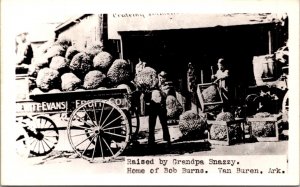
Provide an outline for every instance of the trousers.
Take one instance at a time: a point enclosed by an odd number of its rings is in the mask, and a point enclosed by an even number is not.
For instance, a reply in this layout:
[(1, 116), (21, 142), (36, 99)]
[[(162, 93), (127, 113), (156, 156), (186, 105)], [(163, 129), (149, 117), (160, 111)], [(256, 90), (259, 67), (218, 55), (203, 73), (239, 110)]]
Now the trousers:
[(162, 106), (161, 104), (155, 103), (152, 101), (151, 100), (149, 110), (150, 108), (149, 115), (149, 132), (148, 143), (150, 143), (150, 144), (155, 142), (155, 129), (157, 117), (159, 117), (160, 122), (162, 127), (163, 133), (163, 140), (170, 142), (170, 136), (168, 127), (167, 122), (167, 114), (166, 107)]

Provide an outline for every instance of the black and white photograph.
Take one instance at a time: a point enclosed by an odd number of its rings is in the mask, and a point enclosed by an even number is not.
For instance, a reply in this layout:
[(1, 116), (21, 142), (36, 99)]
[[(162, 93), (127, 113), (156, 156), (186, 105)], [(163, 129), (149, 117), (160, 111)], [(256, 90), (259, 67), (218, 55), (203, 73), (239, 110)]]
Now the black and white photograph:
[[(299, 28), (297, 24), (299, 9), (291, 7), (297, 5), (296, 1), (289, 1), (290, 7), (258, 11), (185, 11), (115, 11), (71, 12), (59, 10), (50, 14), (41, 10), (15, 15), (12, 23), (6, 18), (3, 27), (11, 28), (1, 34), (1, 73), (3, 82), (1, 86), (1, 116), (5, 118), (1, 123), (1, 182), (6, 185), (98, 185), (129, 184), (152, 185), (161, 184), (206, 185), (254, 184), (275, 185), (299, 185), (299, 121), (298, 110)], [(21, 5), (7, 3), (11, 9), (20, 10)], [(9, 34), (9, 39), (5, 39), (5, 34)]]

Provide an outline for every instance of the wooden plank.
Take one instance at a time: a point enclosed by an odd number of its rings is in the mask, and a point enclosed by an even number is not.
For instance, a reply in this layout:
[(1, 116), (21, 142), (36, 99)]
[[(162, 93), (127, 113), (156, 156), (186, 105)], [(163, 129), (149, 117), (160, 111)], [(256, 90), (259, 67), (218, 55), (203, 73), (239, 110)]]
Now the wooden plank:
[(193, 140), (181, 141), (176, 142), (175, 140), (175, 142), (171, 142), (173, 146), (174, 145), (178, 144), (193, 143), (205, 143), (209, 140), (205, 139), (201, 139), (197, 140)]
[(224, 125), (225, 126), (226, 125), (227, 127), (227, 122), (225, 121), (219, 121), (211, 120), (207, 120), (207, 123), (211, 125)]
[(51, 93), (35, 94), (31, 94), (30, 93), (29, 98), (35, 101), (64, 101), (80, 99), (90, 100), (91, 99), (100, 99), (119, 98), (124, 98), (127, 93), (127, 89), (111, 88), (113, 89), (99, 90), (92, 90), (76, 91), (72, 91), (57, 93)]
[(210, 139), (208, 140), (211, 144), (216, 145), (229, 146), (230, 145), (229, 141), (227, 141), (213, 140)]
[(256, 141), (263, 142), (270, 142), (279, 141), (279, 138), (277, 137), (254, 137), (258, 140)]
[(252, 122), (265, 122), (270, 121), (271, 122), (275, 122), (281, 119), (282, 118), (281, 114), (280, 116), (270, 117), (255, 118), (247, 118), (247, 121)]
[(236, 119), (232, 121), (222, 121), (208, 120), (207, 121), (208, 124), (212, 124), (223, 125), (229, 125), (241, 123), (246, 123), (246, 120), (242, 118), (237, 118), (239, 119)]
[(215, 105), (224, 103), (220, 101), (220, 102), (206, 103), (204, 103), (204, 106), (211, 105)]

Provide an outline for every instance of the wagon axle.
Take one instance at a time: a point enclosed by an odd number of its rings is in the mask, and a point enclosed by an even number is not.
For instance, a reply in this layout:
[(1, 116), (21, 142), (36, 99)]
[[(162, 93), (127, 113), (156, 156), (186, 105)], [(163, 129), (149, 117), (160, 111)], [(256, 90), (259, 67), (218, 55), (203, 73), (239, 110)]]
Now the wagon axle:
[(99, 127), (95, 127), (92, 129), (94, 134), (99, 135), (103, 135), (104, 133), (104, 129), (103, 131), (102, 127), (98, 126)]
[(35, 131), (30, 130), (32, 129), (26, 128), (26, 132), (28, 133), (28, 136), (36, 139), (40, 141), (43, 140), (44, 136), (40, 131), (37, 130)]

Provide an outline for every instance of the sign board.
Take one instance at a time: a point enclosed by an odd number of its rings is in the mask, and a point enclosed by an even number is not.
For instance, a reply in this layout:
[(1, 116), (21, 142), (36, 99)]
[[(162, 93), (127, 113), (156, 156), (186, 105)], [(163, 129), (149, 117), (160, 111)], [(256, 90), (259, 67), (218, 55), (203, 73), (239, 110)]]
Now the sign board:
[(267, 14), (250, 14), (246, 13), (226, 14), (194, 14), (172, 13), (134, 13), (128, 14), (130, 13), (108, 14), (108, 39), (120, 39), (119, 31), (139, 31), (162, 30), (180, 29), (197, 28), (205, 28), (219, 26), (247, 25), (252, 24), (260, 24), (273, 22), (278, 20), (284, 15), (265, 13)]
[[(20, 115), (27, 114), (40, 113), (57, 113), (66, 112), (74, 110), (83, 104), (90, 101), (91, 100), (74, 100), (70, 101), (55, 101), (51, 102), (47, 101), (40, 102), (30, 101), (21, 101), (16, 103), (16, 113)], [(129, 104), (126, 98), (111, 98), (109, 99), (104, 99), (111, 102), (117, 106), (122, 109), (127, 108), (128, 108)], [(100, 103), (94, 106), (97, 110), (101, 110), (101, 106), (99, 104), (102, 104)], [(91, 103), (87, 105), (87, 109), (89, 108), (93, 109), (93, 104), (94, 103)], [(106, 110), (106, 108), (103, 109)]]

